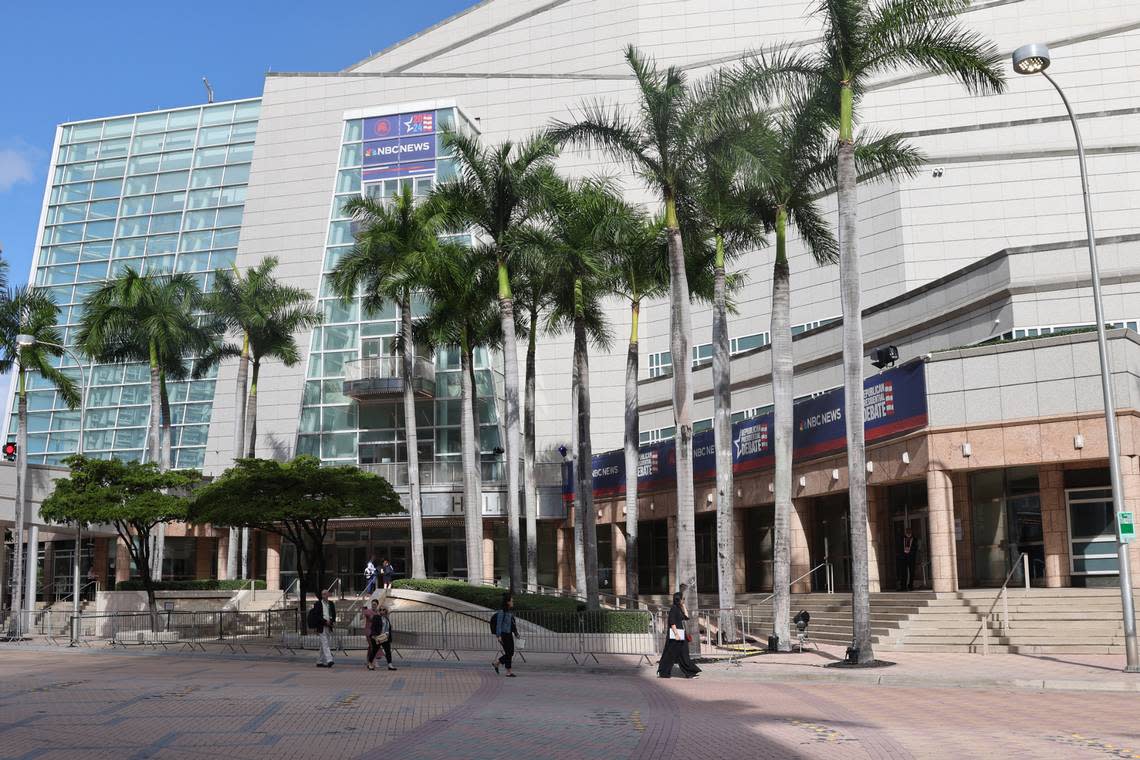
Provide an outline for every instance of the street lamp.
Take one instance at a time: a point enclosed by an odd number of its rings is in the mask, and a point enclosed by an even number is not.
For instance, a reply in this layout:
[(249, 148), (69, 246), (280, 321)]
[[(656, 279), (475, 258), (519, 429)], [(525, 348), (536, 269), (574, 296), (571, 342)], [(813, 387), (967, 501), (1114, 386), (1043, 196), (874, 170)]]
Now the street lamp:
[[(61, 350), (77, 363), (81, 376), (81, 393), (79, 415), (79, 432), (76, 453), (82, 456), (84, 447), (84, 434), (87, 398), (91, 371), (85, 369), (84, 364), (72, 350), (64, 345), (39, 340), (28, 334), (17, 334), (16, 343), (19, 348), (28, 348), (38, 345)], [(81, 544), (82, 526), (77, 520), (76, 527), (75, 549), (73, 555), (73, 612), (71, 624), (71, 639), (70, 646), (74, 647), (78, 645), (79, 618), (80, 612), (79, 605)], [(29, 546), (29, 561), (33, 560), (33, 549)]]
[(1031, 43), (1018, 48), (1012, 55), (1013, 71), (1024, 75), (1041, 74), (1057, 91), (1066, 109), (1075, 135), (1081, 179), (1088, 249), (1089, 253), (1097, 338), (1108, 445), (1109, 468), (1114, 510), (1116, 514), (1120, 585), (1124, 623), (1127, 672), (1140, 672), (1140, 651), (1138, 647), (1130, 568), (1129, 548), (1120, 531), (1120, 515), (1124, 511), (1123, 490), (1120, 468), (1120, 457), (1114, 397), (1111, 383), (1101, 287), (1084, 146), (1076, 117), (1064, 92), (1054, 79), (1046, 73), (1051, 61), (1051, 55), (1047, 45), (1040, 43)]

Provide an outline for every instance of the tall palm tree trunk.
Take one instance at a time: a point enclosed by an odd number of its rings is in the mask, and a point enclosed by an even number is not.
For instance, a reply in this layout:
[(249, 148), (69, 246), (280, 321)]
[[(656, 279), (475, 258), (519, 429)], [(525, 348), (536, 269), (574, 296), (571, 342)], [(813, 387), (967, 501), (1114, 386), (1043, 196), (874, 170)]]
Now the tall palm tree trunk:
[(526, 530), (526, 565), (527, 587), (530, 591), (537, 591), (537, 490), (535, 472), (536, 446), (535, 418), (537, 329), (538, 311), (532, 309), (530, 313), (530, 329), (525, 371), (524, 478), (524, 507)]
[(401, 312), (403, 396), (408, 473), (410, 510), (412, 578), (426, 578), (423, 539), (421, 488), (420, 483), (417, 421), (413, 380), (414, 374), (414, 346), (412, 332), (411, 296), (407, 293), (400, 306)]
[(773, 625), (780, 651), (790, 651), (790, 534), (793, 449), (793, 373), (794, 369), (792, 336), (790, 329), (790, 272), (786, 254), (786, 210), (783, 206), (777, 208), (776, 231), (776, 254), (773, 272), (771, 331), (771, 348), (774, 419), (773, 441), (775, 461), (774, 480), (773, 603)]
[[(666, 197), (666, 227), (670, 272), (670, 313), (671, 351), (673, 366), (673, 406), (675, 422), (677, 523), (676, 573), (678, 585), (683, 588), (686, 608), (694, 613), (699, 608), (696, 569), (695, 520), (692, 438), (692, 399), (691, 324), (690, 301), (683, 246), (673, 197)], [(695, 647), (699, 647), (699, 636), (693, 636)], [(692, 634), (695, 623), (688, 623), (688, 629)]]
[(864, 435), (863, 377), (863, 337), (861, 319), (861, 289), (857, 233), (857, 179), (852, 132), (852, 92), (848, 84), (841, 88), (841, 107), (839, 145), (837, 163), (837, 189), (839, 212), (840, 285), (843, 322), (843, 357), (848, 469), (848, 490), (852, 563), (852, 603), (853, 637), (860, 664), (874, 661), (870, 634), (869, 565), (868, 524)]
[(639, 324), (640, 298), (634, 297), (631, 306), (631, 327), (626, 363), (625, 386), (625, 412), (624, 416), (625, 430), (624, 443), (626, 538), (626, 564), (625, 569), (627, 606), (635, 608), (639, 590), (638, 561), (637, 553), (638, 525), (639, 403), (638, 379), (639, 367)]
[(595, 610), (598, 606), (597, 537), (593, 493), (592, 459), (588, 347), (584, 321), (579, 317), (574, 320), (574, 359), (578, 380), (576, 390), (579, 401), (576, 422), (578, 433), (578, 446), (576, 466), (577, 478), (576, 493), (580, 494), (579, 501), (583, 539), (585, 574), (585, 594), (588, 608)]
[(156, 348), (152, 343), (150, 347), (150, 360), (149, 371), (150, 386), (148, 432), (148, 446), (147, 459), (162, 468), (161, 450), (161, 377)]
[[(736, 588), (733, 499), (734, 495), (733, 475), (730, 348), (727, 323), (726, 286), (723, 237), (718, 233), (716, 239), (713, 322), (712, 326), (713, 358), (712, 371), (713, 377), (714, 431), (717, 493), (717, 512), (716, 516), (717, 538), (718, 597), (720, 609), (725, 610), (735, 609)], [(722, 635), (730, 642), (737, 637), (732, 613), (721, 613), (719, 622)]]
[[(11, 584), (11, 607), (14, 617), (10, 626), (10, 631), (18, 636), (22, 635), (26, 627), (24, 617), (20, 614), (23, 610), (23, 592), (25, 584), (23, 559), (25, 555), (24, 542), (25, 538), (26, 490), (28, 465), (27, 458), (27, 416), (28, 412), (26, 382), (26, 373), (21, 365), (18, 369), (18, 416), (14, 539), (14, 551)], [(27, 547), (28, 562), (34, 561), (38, 553), (34, 547)], [(30, 599), (29, 606), (34, 607), (35, 599)]]
[[(161, 451), (160, 470), (169, 470), (172, 466), (172, 427), (171, 412), (165, 371), (160, 371), (160, 417)], [(152, 559), (152, 577), (157, 581), (162, 581), (162, 572), (165, 550), (165, 543), (166, 523), (159, 523), (154, 530), (154, 547), (151, 555)]]
[(510, 577), (510, 590), (516, 593), (522, 574), (519, 533), (519, 457), (520, 451), (518, 365), (513, 299), (510, 288), (508, 269), (504, 260), (500, 258), (498, 265), (500, 316), (503, 337), (505, 406), (506, 410), (506, 453), (507, 497), (508, 566)]
[[(234, 460), (241, 457), (245, 446), (245, 424), (250, 356), (250, 345), (249, 336), (246, 332), (243, 336), (241, 355), (239, 359), (235, 390), (235, 431), (233, 445)], [(239, 544), (240, 528), (230, 528), (227, 547), (226, 578), (235, 579), (238, 575)]]
[[(580, 382), (580, 366), (576, 360), (576, 356), (572, 356), (571, 420), (571, 458), (574, 468), (574, 493), (573, 552), (575, 576), (575, 593), (580, 596), (585, 595), (587, 586), (586, 573), (585, 531), (584, 526), (585, 512), (581, 485), (578, 481), (578, 463), (580, 455), (580, 433), (578, 424), (580, 399), (578, 389)], [(592, 476), (589, 487), (592, 496)]]
[(461, 453), (463, 470), (465, 544), (466, 550), (468, 583), (482, 584), (486, 577), (483, 566), (482, 533), (482, 508), (479, 485), (481, 476), (474, 404), (475, 387), (472, 369), (473, 359), (467, 336), (464, 335), (461, 348)]
[(261, 359), (253, 359), (251, 368), (249, 390), (245, 407), (245, 427), (248, 443), (245, 454), (246, 458), (254, 458), (256, 450), (257, 422), (257, 396)]

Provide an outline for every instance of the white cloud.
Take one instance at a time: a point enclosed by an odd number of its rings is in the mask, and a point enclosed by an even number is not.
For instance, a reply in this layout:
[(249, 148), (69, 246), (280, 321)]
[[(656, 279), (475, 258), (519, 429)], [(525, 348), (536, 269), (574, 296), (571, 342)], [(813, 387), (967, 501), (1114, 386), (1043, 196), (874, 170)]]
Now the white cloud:
[(0, 147), (0, 192), (6, 191), (18, 183), (32, 181), (35, 176), (34, 158), (36, 150), (28, 145), (27, 147)]

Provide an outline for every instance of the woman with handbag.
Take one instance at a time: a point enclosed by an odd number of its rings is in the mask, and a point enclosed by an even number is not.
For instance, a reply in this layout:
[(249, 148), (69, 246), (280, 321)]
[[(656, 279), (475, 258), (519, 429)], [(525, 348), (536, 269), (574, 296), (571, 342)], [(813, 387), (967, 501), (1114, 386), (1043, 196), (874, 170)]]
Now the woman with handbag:
[(391, 625), (388, 608), (379, 608), (379, 600), (372, 600), (369, 610), (372, 614), (368, 617), (368, 648), (367, 669), (375, 670), (374, 660), (381, 649), (383, 650), (387, 664), (387, 669), (393, 671), (398, 670), (392, 665), (391, 644)]
[(663, 678), (671, 678), (674, 664), (680, 663), (683, 676), (687, 678), (695, 677), (701, 670), (689, 659), (688, 648), (689, 638), (685, 628), (685, 621), (689, 618), (683, 604), (681, 591), (673, 595), (672, 605), (668, 613), (666, 632), (666, 642), (659, 662), (658, 677)]

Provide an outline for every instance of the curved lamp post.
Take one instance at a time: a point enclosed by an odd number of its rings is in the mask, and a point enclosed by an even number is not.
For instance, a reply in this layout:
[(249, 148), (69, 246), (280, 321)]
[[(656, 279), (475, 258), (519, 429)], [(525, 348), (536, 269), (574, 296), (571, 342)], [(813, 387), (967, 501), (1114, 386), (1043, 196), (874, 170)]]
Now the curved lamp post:
[[(76, 362), (81, 374), (81, 393), (79, 413), (79, 433), (76, 452), (79, 456), (83, 454), (84, 444), (83, 438), (84, 434), (87, 396), (91, 372), (85, 366), (71, 349), (63, 345), (37, 340), (33, 335), (20, 334), (16, 336), (16, 344), (22, 348), (40, 345), (60, 349)], [(79, 597), (82, 526), (77, 522), (72, 568), (73, 580), (73, 611), (70, 629), (70, 647), (78, 646), (80, 603)], [(33, 554), (34, 549), (29, 546), (29, 555)]]
[(1137, 645), (1136, 623), (1130, 569), (1129, 547), (1120, 533), (1120, 513), (1124, 511), (1123, 488), (1120, 470), (1120, 455), (1114, 397), (1111, 382), (1102, 295), (1085, 153), (1077, 119), (1065, 94), (1055, 80), (1046, 73), (1051, 61), (1051, 55), (1047, 46), (1041, 43), (1031, 43), (1018, 48), (1012, 55), (1013, 68), (1016, 73), (1026, 75), (1041, 74), (1057, 91), (1067, 111), (1075, 135), (1082, 187), (1082, 191), (1090, 265), (1105, 419), (1107, 432), (1110, 478), (1114, 511), (1116, 515), (1119, 564), (1119, 577), (1124, 621), (1127, 672), (1140, 672), (1140, 652)]

